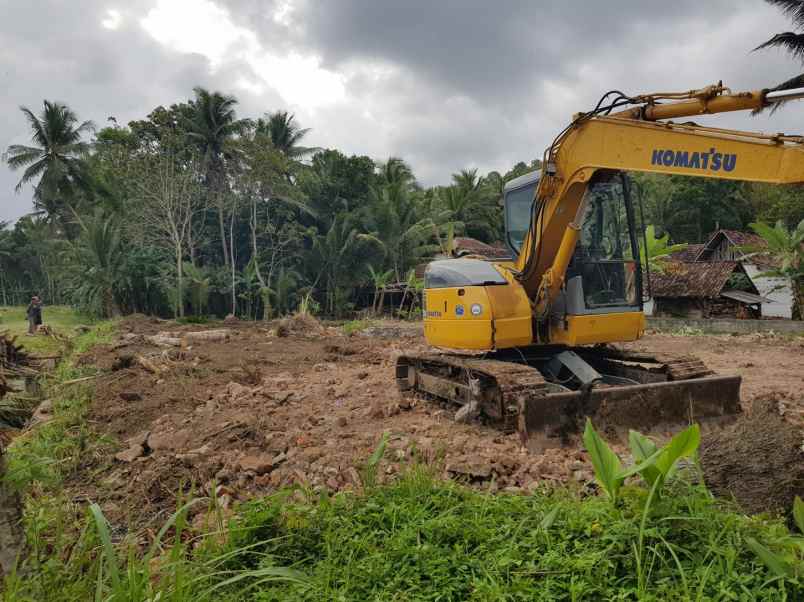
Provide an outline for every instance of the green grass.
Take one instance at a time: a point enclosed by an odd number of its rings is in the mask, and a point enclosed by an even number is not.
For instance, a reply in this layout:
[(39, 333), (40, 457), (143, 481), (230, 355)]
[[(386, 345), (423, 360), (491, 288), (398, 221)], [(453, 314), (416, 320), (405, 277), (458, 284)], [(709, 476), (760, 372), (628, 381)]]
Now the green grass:
[(341, 327), (342, 331), (346, 336), (350, 336), (368, 328), (374, 325), (373, 321), (369, 319), (359, 319), (357, 320), (352, 320), (344, 323)]
[[(6, 331), (19, 337), (18, 342), (22, 343), (32, 354), (45, 355), (59, 353), (62, 348), (62, 344), (54, 338), (44, 335), (27, 336), (28, 326), (25, 307), (15, 307), (2, 306), (0, 310), (0, 332)], [(69, 307), (57, 306), (44, 306), (43, 311), (43, 323), (48, 325), (59, 334), (71, 337), (74, 333), (74, 328), (79, 325), (91, 325), (93, 320), (85, 316), (81, 316)]]
[(784, 545), (787, 530), (781, 522), (751, 519), (717, 504), (702, 487), (676, 482), (673, 493), (655, 504), (645, 541), (647, 593), (638, 599), (638, 569), (634, 549), (646, 493), (643, 489), (625, 488), (623, 504), (615, 506), (600, 496), (582, 498), (565, 490), (528, 496), (481, 493), (432, 478), (425, 470), (414, 469), (397, 483), (372, 490), (367, 496), (343, 495), (294, 504), (284, 496), (255, 501), (243, 510), (230, 545), (236, 550), (250, 546), (248, 555), (238, 555), (234, 564), (258, 567), (263, 562), (284, 564), (309, 575), (310, 584), (278, 583), (259, 588), (249, 599), (262, 601), (325, 600), (789, 600), (804, 596), (803, 584), (774, 577), (745, 544), (745, 538), (755, 536), (776, 546)]

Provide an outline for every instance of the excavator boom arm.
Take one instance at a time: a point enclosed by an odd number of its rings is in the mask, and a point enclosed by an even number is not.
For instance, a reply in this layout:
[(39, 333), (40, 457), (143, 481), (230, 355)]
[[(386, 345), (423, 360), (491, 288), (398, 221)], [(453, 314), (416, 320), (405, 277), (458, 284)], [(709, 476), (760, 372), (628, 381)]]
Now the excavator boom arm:
[[(705, 127), (690, 123), (679, 124), (638, 119), (638, 115), (655, 117), (659, 114), (686, 115), (706, 107), (698, 99), (663, 105), (649, 105), (615, 115), (582, 119), (574, 123), (553, 147), (536, 194), (537, 211), (515, 266), (520, 281), (535, 304), (538, 313), (544, 310), (559, 293), (578, 238), (584, 212), (584, 195), (594, 173), (599, 170), (635, 171), (783, 184), (804, 182), (804, 139), (798, 136), (768, 135)], [(711, 110), (716, 99), (724, 99), (713, 107), (719, 111), (756, 108), (767, 105), (764, 93), (756, 92), (742, 95), (715, 96), (707, 101)]]

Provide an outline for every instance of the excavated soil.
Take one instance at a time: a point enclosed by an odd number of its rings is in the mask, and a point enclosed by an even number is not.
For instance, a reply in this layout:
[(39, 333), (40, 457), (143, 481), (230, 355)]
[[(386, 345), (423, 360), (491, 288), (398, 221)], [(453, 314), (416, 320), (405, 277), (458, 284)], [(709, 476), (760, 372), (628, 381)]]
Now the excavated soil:
[[(304, 320), (271, 324), (236, 322), (206, 327), (183, 325), (137, 316), (123, 322), (120, 341), (82, 356), (80, 361), (99, 370), (90, 422), (96, 430), (120, 443), (110, 454), (87, 455), (83, 465), (68, 484), (75, 498), (98, 500), (107, 516), (124, 530), (156, 523), (174, 508), (177, 493), (209, 493), (215, 486), (227, 502), (269, 493), (289, 484), (336, 490), (360, 487), (360, 468), (386, 431), (389, 435), (388, 449), (379, 467), (379, 479), (390, 478), (412, 460), (429, 463), (446, 478), (454, 478), (492, 490), (525, 491), (563, 481), (583, 485), (593, 478), (587, 455), (578, 447), (552, 449), (537, 455), (523, 450), (516, 434), (507, 435), (480, 424), (460, 424), (453, 421), (455, 409), (432, 401), (400, 399), (394, 380), (394, 361), (399, 354), (427, 351), (420, 325), (385, 322), (347, 338), (339, 329)], [(752, 400), (767, 397), (769, 391), (784, 401), (788, 419), (802, 423), (804, 407), (802, 363), (804, 342), (757, 340), (741, 337), (673, 337), (652, 335), (635, 345), (669, 352), (696, 351), (716, 372), (742, 372), (745, 380), (743, 398), (750, 409)], [(194, 341), (180, 347), (155, 345), (146, 338), (155, 335), (178, 338), (192, 331), (229, 328), (227, 340)]]
[(801, 430), (784, 420), (779, 412), (779, 402), (775, 399), (755, 400), (750, 412), (740, 417), (736, 423), (720, 432), (711, 434), (702, 441), (700, 456), (706, 484), (716, 495), (723, 497), (733, 497), (744, 511), (751, 513), (767, 512), (790, 512), (796, 495), (804, 496), (804, 455)]

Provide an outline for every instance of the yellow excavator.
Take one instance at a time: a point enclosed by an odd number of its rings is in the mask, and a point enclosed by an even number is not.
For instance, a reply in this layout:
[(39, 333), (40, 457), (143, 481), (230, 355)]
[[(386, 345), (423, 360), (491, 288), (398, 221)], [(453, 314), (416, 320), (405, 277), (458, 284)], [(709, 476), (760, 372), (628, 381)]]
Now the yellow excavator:
[(615, 435), (629, 428), (670, 430), (692, 422), (721, 421), (740, 412), (740, 376), (715, 376), (697, 357), (629, 351), (613, 344), (638, 340), (646, 329), (643, 302), (649, 289), (649, 271), (640, 255), (640, 239), (644, 233), (628, 172), (645, 172), (783, 184), (804, 182), (804, 136), (745, 132), (672, 121), (697, 115), (760, 109), (779, 102), (804, 98), (804, 90), (732, 92), (721, 84), (681, 93), (656, 93), (630, 97), (618, 91), (607, 92), (593, 110), (576, 115), (544, 153), (541, 169), (508, 182), (504, 190), (505, 240), (512, 259), (505, 261), (459, 258), (432, 261), (426, 268), (423, 309), (426, 341), (445, 352), (399, 356), (395, 376), (402, 395), (421, 394), (460, 404), (455, 418), (480, 417), (509, 431), (517, 430), (530, 449), (565, 444), (577, 433), (583, 417), (591, 416), (597, 425)]

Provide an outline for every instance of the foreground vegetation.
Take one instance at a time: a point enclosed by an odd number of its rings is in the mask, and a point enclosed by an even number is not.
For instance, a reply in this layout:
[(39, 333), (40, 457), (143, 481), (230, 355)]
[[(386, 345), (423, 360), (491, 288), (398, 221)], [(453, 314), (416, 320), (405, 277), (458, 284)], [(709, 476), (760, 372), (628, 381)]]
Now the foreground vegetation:
[[(426, 468), (414, 467), (398, 481), (357, 494), (319, 495), (297, 489), (246, 504), (225, 530), (228, 541), (220, 545), (218, 535), (203, 537), (188, 531), (185, 522), (187, 507), (172, 517), (146, 551), (136, 546), (134, 536), (113, 547), (102, 514), (85, 512), (80, 533), (57, 548), (42, 550), (31, 577), (6, 580), (8, 600), (61, 600), (72, 599), (139, 600), (603, 600), (796, 600), (804, 593), (799, 579), (774, 575), (748, 546), (753, 537), (776, 550), (792, 550), (789, 534), (781, 522), (748, 518), (714, 501), (703, 488), (677, 481), (670, 493), (655, 504), (645, 531), (645, 551), (641, 558), (635, 552), (647, 493), (641, 488), (624, 488), (619, 506), (604, 498), (563, 490), (522, 495), (482, 493), (435, 479)], [(214, 509), (214, 501), (202, 499), (199, 503)], [(36, 533), (40, 545), (47, 534)]]

